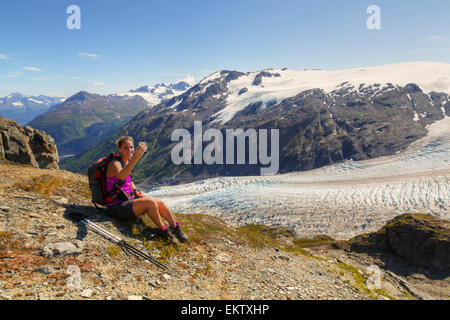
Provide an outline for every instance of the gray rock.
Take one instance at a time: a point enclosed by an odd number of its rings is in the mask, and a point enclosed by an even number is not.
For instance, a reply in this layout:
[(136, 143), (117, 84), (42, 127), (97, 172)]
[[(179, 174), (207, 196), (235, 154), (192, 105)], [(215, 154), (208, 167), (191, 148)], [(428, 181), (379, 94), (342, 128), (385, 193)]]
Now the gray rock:
[(49, 295), (47, 295), (44, 293), (40, 293), (39, 296), (39, 300), (50, 300), (48, 296)]
[(231, 257), (227, 254), (223, 252), (221, 253), (219, 253), (215, 258), (216, 261), (218, 261), (226, 263), (231, 261)]
[(0, 135), (3, 139), (0, 139), (0, 158), (4, 158), (11, 161), (23, 164), (29, 164), (36, 167), (50, 169), (59, 169), (58, 165), (59, 159), (57, 148), (54, 140), (51, 136), (44, 132), (27, 126), (23, 128), (14, 120), (4, 118), (0, 116)]
[(52, 243), (45, 245), (43, 249), (41, 251), (41, 255), (45, 257), (60, 257), (68, 255), (77, 255), (81, 253), (81, 249), (74, 244), (69, 242), (61, 242), (57, 243)]
[(171, 276), (167, 274), (163, 274), (163, 278), (167, 281), (171, 279)]
[(82, 241), (80, 240), (73, 240), (72, 243), (80, 250), (82, 250), (84, 246)]
[(12, 300), (12, 297), (9, 295), (5, 293), (1, 293), (3, 294), (0, 294), (0, 298), (4, 299), (5, 300)]
[(44, 266), (42, 267), (41, 267), (37, 269), (35, 270), (44, 274), (51, 274), (55, 272), (55, 270), (50, 266)]
[(286, 261), (289, 261), (290, 259), (290, 258), (284, 255), (279, 255), (278, 258), (279, 259)]
[(59, 199), (55, 200), (54, 201), (59, 204), (61, 205), (68, 204), (70, 200), (64, 197), (60, 197)]
[(86, 289), (80, 294), (81, 296), (82, 297), (87, 298), (91, 298), (94, 292), (92, 289)]
[(31, 200), (37, 200), (37, 198), (35, 197), (30, 196), (26, 195), (16, 195), (18, 196), (14, 196), (14, 198), (19, 198)]
[(225, 244), (230, 245), (234, 245), (234, 242), (231, 241), (225, 238), (223, 238), (223, 242), (224, 240)]
[(11, 211), (10, 210), (10, 207), (4, 206), (0, 206), (0, 211), (7, 212)]
[(295, 287), (287, 287), (286, 289), (289, 291), (294, 291), (295, 289)]

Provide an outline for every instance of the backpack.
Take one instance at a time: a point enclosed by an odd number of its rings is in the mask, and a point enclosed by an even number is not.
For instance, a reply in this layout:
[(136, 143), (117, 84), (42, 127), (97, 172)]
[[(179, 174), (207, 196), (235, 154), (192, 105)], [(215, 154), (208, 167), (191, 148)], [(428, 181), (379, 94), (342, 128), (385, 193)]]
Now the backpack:
[(97, 205), (107, 206), (107, 204), (115, 202), (120, 194), (120, 186), (126, 181), (120, 181), (116, 186), (113, 191), (108, 193), (106, 189), (106, 173), (108, 165), (112, 161), (120, 161), (123, 167), (125, 166), (122, 160), (118, 154), (113, 153), (105, 158), (101, 158), (94, 163), (88, 170), (89, 187), (91, 192), (92, 197), (92, 201), (95, 207), (100, 210)]

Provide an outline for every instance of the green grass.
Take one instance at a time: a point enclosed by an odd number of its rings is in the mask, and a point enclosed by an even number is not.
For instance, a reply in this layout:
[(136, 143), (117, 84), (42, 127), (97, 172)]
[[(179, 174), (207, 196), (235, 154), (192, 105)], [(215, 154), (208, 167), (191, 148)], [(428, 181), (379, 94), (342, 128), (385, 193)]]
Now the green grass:
[(72, 180), (70, 179), (60, 177), (57, 172), (54, 173), (37, 175), (30, 178), (21, 180), (15, 183), (16, 186), (26, 191), (39, 193), (46, 197), (53, 195), (60, 196), (71, 197), (75, 195), (80, 195), (87, 199), (91, 199), (91, 195), (87, 181)]
[(281, 249), (282, 251), (293, 253), (297, 255), (301, 255), (308, 258), (323, 261), (327, 262), (326, 261), (328, 260), (322, 257), (316, 256), (315, 256), (305, 251), (302, 247), (298, 247), (294, 245), (295, 246), (286, 246)]
[(370, 289), (367, 285), (367, 281), (363, 274), (362, 275), (357, 268), (344, 263), (336, 262), (335, 264), (341, 269), (352, 275), (353, 279), (353, 283), (349, 283), (353, 288), (359, 291), (368, 295), (374, 300), (378, 300), (379, 296), (383, 296), (391, 300), (395, 299), (389, 295), (385, 289), (379, 288)]
[[(277, 238), (280, 234), (276, 231), (270, 230), (267, 226), (259, 225), (247, 225), (249, 226), (244, 226), (237, 229), (241, 236), (247, 240), (250, 247), (255, 248), (277, 248), (281, 246)], [(267, 233), (262, 231), (267, 229), (269, 229)]]
[(47, 197), (57, 189), (63, 187), (64, 183), (63, 179), (55, 175), (48, 174), (44, 174), (39, 176), (35, 176), (29, 179), (19, 181), (16, 185), (26, 191), (35, 192), (39, 193)]
[(159, 259), (162, 263), (168, 260), (173, 257), (177, 256), (181, 251), (184, 251), (186, 245), (180, 244), (178, 247), (172, 244), (171, 244), (165, 240), (159, 239), (148, 241), (144, 238), (142, 242), (145, 247), (151, 251), (155, 249), (160, 252), (160, 256)]
[(351, 274), (353, 278), (353, 283), (351, 284), (353, 288), (368, 295), (373, 299), (375, 300), (377, 299), (377, 295), (371, 290), (367, 287), (367, 281), (363, 276), (358, 270), (358, 269), (354, 267), (344, 263), (336, 262), (336, 264), (338, 267)]
[(408, 294), (404, 292), (403, 293), (403, 297), (407, 299), (408, 300), (417, 300), (415, 299), (411, 296)]
[(320, 235), (311, 239), (309, 238), (298, 238), (294, 239), (294, 245), (300, 248), (306, 248), (314, 246), (321, 244), (325, 244), (334, 242), (335, 240), (332, 238), (328, 236), (324, 235)]
[(115, 246), (113, 246), (107, 249), (107, 254), (111, 257), (115, 257), (121, 253), (122, 251), (121, 247), (117, 245)]

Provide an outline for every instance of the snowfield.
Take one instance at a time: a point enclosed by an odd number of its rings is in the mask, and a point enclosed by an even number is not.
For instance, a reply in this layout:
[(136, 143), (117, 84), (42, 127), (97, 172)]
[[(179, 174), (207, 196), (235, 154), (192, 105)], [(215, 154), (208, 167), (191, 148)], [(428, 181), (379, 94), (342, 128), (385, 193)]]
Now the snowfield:
[(392, 156), (357, 162), (349, 161), (310, 171), (285, 174), (273, 176), (247, 177), (221, 177), (178, 186), (165, 187), (148, 190), (147, 195), (164, 200), (174, 212), (193, 213), (204, 213), (220, 217), (227, 222), (237, 226), (249, 224), (283, 225), (293, 227), (300, 236), (310, 237), (320, 234), (326, 234), (337, 239), (348, 239), (356, 235), (377, 230), (393, 217), (405, 213), (426, 213), (448, 219), (450, 215), (450, 116), (427, 127), (429, 132), (427, 136), (411, 144), (405, 151)]

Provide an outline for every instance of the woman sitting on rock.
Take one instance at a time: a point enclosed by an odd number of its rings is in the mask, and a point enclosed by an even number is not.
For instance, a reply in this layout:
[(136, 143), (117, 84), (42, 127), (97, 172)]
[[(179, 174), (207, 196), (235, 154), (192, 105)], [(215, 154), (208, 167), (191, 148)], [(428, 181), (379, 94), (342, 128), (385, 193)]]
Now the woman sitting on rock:
[[(120, 188), (125, 193), (128, 195), (129, 200), (125, 201), (117, 201), (108, 205), (107, 214), (111, 217), (121, 220), (132, 220), (146, 213), (161, 230), (161, 235), (172, 243), (176, 244), (178, 239), (183, 242), (187, 241), (187, 237), (181, 229), (179, 222), (175, 220), (170, 210), (164, 202), (158, 199), (148, 197), (144, 197), (142, 192), (136, 189), (135, 185), (131, 178), (131, 173), (138, 161), (147, 150), (147, 146), (145, 142), (140, 142), (136, 151), (134, 151), (134, 142), (131, 137), (123, 136), (116, 141), (120, 157), (112, 160), (107, 167), (106, 178), (107, 192), (111, 192), (114, 188), (114, 185), (119, 183), (120, 181), (124, 181)], [(170, 225), (163, 224), (162, 218), (164, 218)]]

